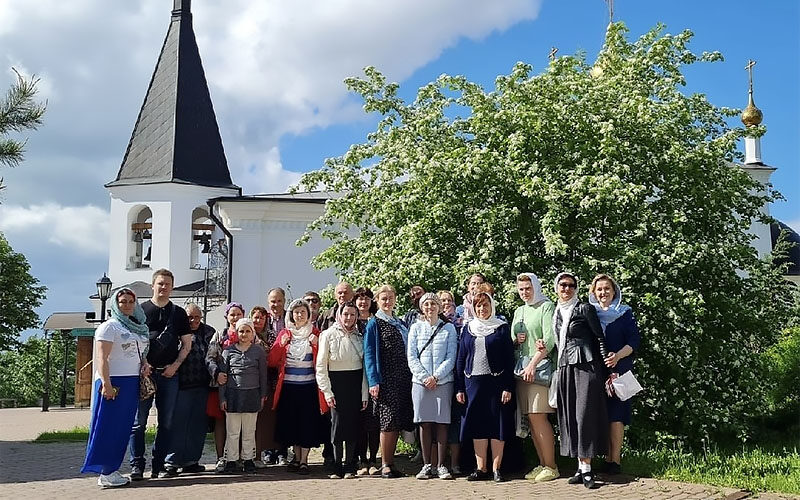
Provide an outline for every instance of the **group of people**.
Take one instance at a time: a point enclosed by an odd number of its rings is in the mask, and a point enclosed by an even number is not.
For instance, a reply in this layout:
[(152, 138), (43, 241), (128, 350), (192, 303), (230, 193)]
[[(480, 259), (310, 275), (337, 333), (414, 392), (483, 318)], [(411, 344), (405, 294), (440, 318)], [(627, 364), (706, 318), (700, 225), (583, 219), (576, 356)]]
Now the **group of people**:
[[(248, 311), (235, 301), (225, 307), (226, 326), (218, 331), (203, 323), (201, 308), (189, 303), (185, 310), (168, 300), (175, 278), (164, 268), (153, 273), (153, 298), (140, 304), (131, 289), (116, 290), (111, 303), (111, 316), (95, 333), (95, 378), (89, 439), (83, 471), (99, 473), (99, 486), (118, 487), (144, 478), (144, 432), (151, 405), (158, 406), (158, 425), (152, 451), (151, 478), (205, 471), (200, 458), (212, 418), (219, 472), (252, 472), (273, 463), (300, 474), (309, 474), (309, 449), (321, 446), (331, 479), (363, 476), (402, 477), (393, 462), (400, 433), (416, 433), (423, 465), (416, 477), (450, 479), (461, 474), (460, 444), (469, 443), (474, 450), (475, 466), (466, 479), (504, 481), (501, 471), (505, 443), (518, 434), (520, 416), (527, 419), (539, 464), (524, 477), (539, 482), (556, 479), (555, 438), (549, 414), (557, 414), (561, 455), (577, 458), (577, 470), (568, 482), (594, 488), (591, 458), (605, 455), (605, 473), (619, 473), (624, 426), (631, 422), (631, 401), (617, 399), (610, 381), (631, 369), (640, 333), (615, 281), (605, 273), (591, 282), (588, 303), (578, 300), (578, 277), (562, 272), (554, 280), (556, 304), (548, 300), (535, 273), (521, 273), (515, 282), (523, 304), (515, 310), (511, 322), (497, 312), (494, 289), (479, 272), (470, 276), (461, 305), (450, 291), (428, 292), (416, 285), (410, 291), (413, 307), (402, 318), (394, 313), (398, 295), (392, 285), (356, 289), (343, 281), (335, 287), (336, 305), (322, 312), (319, 293), (310, 291), (287, 305), (285, 291), (276, 287), (267, 293), (267, 307), (257, 306)], [(130, 451), (131, 479), (118, 474), (127, 447)]]

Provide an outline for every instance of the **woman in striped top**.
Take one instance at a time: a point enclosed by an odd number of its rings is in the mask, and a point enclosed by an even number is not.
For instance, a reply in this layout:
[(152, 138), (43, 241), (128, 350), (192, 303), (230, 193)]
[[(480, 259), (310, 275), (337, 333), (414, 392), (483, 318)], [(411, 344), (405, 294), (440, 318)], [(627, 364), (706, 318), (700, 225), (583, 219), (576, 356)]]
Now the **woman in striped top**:
[(294, 447), (294, 460), (288, 464), (289, 470), (305, 475), (309, 473), (307, 461), (310, 448), (318, 446), (328, 438), (322, 432), (324, 428), (322, 416), (327, 410), (325, 399), (316, 382), (315, 367), (318, 348), (319, 331), (310, 320), (310, 307), (305, 301), (298, 299), (291, 303), (287, 311), (285, 322), (286, 326), (279, 334), (269, 354), (269, 366), (279, 370), (273, 405), (277, 412), (277, 418), (275, 436), (277, 441)]

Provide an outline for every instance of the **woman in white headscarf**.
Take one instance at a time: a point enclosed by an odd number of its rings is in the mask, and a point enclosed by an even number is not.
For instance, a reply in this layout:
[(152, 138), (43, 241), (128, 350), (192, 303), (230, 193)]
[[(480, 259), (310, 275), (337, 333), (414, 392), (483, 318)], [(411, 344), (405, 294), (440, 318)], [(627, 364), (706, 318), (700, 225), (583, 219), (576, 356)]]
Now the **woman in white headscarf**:
[(473, 439), (477, 467), (475, 471), (466, 478), (470, 481), (485, 480), (490, 478), (487, 465), (488, 446), (491, 441), (493, 477), (495, 482), (502, 482), (501, 467), (505, 441), (515, 436), (515, 404), (513, 400), (514, 382), (513, 371), (514, 365), (513, 346), (507, 322), (497, 317), (492, 286), (485, 283), (477, 287), (473, 302), (476, 317), (464, 326), (456, 361), (456, 399), (461, 404), (466, 404), (465, 414), (462, 423), (461, 440)]
[(310, 448), (317, 447), (323, 442), (328, 440), (328, 436), (323, 435), (324, 423), (322, 416), (328, 409), (323, 393), (317, 387), (315, 368), (318, 350), (319, 331), (310, 320), (311, 312), (309, 304), (301, 299), (296, 299), (290, 305), (287, 311), (285, 321), (286, 327), (279, 334), (269, 354), (268, 361), (270, 366), (279, 370), (273, 405), (277, 412), (276, 431), (276, 439), (285, 445), (294, 447), (294, 461), (288, 464), (289, 470), (305, 475), (309, 473), (307, 461)]
[[(334, 449), (334, 469), (330, 478), (356, 478), (356, 446), (360, 430), (361, 412), (367, 408), (368, 394), (367, 382), (363, 369), (363, 338), (358, 329), (357, 321), (359, 314), (354, 302), (346, 302), (338, 306), (334, 324), (321, 334), (316, 365), (316, 380), (331, 410), (331, 433), (329, 437)], [(346, 446), (346, 455), (342, 455)]]
[[(550, 355), (555, 349), (555, 337), (553, 333), (552, 323), (555, 306), (543, 293), (541, 282), (534, 273), (522, 273), (517, 276), (516, 285), (518, 293), (524, 304), (515, 310), (512, 323), (512, 339), (515, 344), (516, 361), (515, 366), (517, 404), (522, 415), (527, 415), (530, 424), (531, 436), (540, 464), (527, 474), (525, 478), (539, 482), (550, 481), (559, 477), (559, 473), (555, 460), (554, 433), (547, 415), (556, 412), (548, 403), (549, 375), (552, 374), (553, 365)], [(540, 361), (544, 365), (537, 371)]]
[(553, 321), (558, 344), (557, 410), (560, 433), (560, 450), (562, 455), (578, 458), (578, 471), (567, 481), (571, 484), (581, 484), (590, 489), (595, 487), (594, 476), (591, 470), (591, 458), (598, 455), (605, 455), (607, 450), (608, 427), (605, 389), (606, 371), (603, 361), (607, 356), (603, 332), (595, 308), (588, 303), (579, 301), (577, 294), (578, 278), (570, 273), (562, 272), (555, 278), (555, 289), (558, 296), (558, 302)]

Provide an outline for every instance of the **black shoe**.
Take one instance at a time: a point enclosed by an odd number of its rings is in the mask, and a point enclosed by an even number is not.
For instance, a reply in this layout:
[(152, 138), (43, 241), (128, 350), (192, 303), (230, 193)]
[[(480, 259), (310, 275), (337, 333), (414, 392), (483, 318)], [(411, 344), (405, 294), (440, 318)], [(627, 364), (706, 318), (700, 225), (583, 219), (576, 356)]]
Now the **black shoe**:
[(611, 475), (617, 475), (621, 473), (621, 465), (615, 462), (604, 462), (602, 470), (603, 473)]
[(150, 478), (153, 479), (157, 479), (164, 471), (163, 469), (159, 469), (153, 468), (151, 471)]
[(224, 472), (227, 473), (236, 473), (240, 470), (236, 461), (227, 461), (225, 465)]
[(134, 465), (131, 470), (130, 477), (131, 481), (140, 481), (144, 479), (144, 474), (143, 467), (138, 465)]
[(263, 462), (268, 464), (272, 464), (276, 463), (277, 459), (277, 453), (272, 450), (267, 450), (264, 454), (263, 458)]
[(471, 474), (467, 476), (466, 481), (481, 481), (488, 480), (490, 476), (488, 471), (482, 471), (476, 468)]
[(594, 489), (595, 487), (594, 475), (590, 470), (589, 472), (583, 473), (582, 476), (582, 481), (584, 486), (588, 489)]
[(404, 474), (396, 469), (390, 465), (384, 465), (381, 470), (381, 478), (387, 479), (391, 479), (404, 477)]
[(505, 480), (500, 471), (498, 470), (494, 470), (493, 473), (493, 479), (495, 483), (498, 483), (506, 481)]
[(174, 478), (172, 477), (177, 477), (180, 473), (178, 467), (172, 466), (167, 466), (164, 470), (163, 477)]
[(297, 461), (293, 461), (286, 464), (287, 468), (287, 470), (291, 472), (295, 472), (299, 469), (300, 463)]
[(298, 468), (297, 470), (297, 474), (302, 475), (308, 475), (310, 472), (308, 465), (305, 463), (301, 463)]
[(243, 469), (244, 473), (249, 474), (253, 474), (256, 472), (256, 468), (255, 464), (253, 460), (245, 460), (243, 464)]
[(182, 468), (182, 473), (186, 473), (191, 474), (201, 473), (206, 471), (206, 467), (203, 465), (196, 463), (189, 465)]
[(582, 483), (582, 479), (581, 472), (579, 469), (573, 476), (568, 479), (568, 484), (580, 484)]

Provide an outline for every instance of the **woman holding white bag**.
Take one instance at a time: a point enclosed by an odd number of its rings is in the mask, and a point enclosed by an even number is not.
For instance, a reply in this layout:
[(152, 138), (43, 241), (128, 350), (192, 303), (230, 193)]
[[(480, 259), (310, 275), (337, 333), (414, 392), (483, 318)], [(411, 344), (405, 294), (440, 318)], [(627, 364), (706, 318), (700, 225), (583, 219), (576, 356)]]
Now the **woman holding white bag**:
[[(606, 274), (599, 274), (593, 279), (590, 289), (589, 302), (595, 307), (604, 335), (609, 354), (605, 359), (605, 365), (612, 371), (611, 378), (631, 371), (634, 361), (633, 353), (638, 349), (640, 342), (640, 333), (630, 307), (622, 303), (622, 296), (620, 288), (612, 278)], [(616, 395), (610, 395), (607, 400), (607, 408), (609, 424), (609, 443), (603, 472), (610, 474), (619, 474), (621, 470), (621, 451), (624, 434), (624, 426), (631, 423), (631, 398), (623, 401)]]

